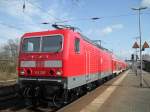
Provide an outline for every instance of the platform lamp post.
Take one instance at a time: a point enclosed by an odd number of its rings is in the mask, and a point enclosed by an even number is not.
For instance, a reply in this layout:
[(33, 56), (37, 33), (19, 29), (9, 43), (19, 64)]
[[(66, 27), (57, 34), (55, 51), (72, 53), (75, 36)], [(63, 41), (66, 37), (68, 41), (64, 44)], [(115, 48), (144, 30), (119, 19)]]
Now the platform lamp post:
[(140, 44), (140, 72), (141, 76), (140, 81), (140, 87), (144, 86), (143, 85), (143, 80), (142, 67), (142, 44), (141, 46), (142, 42), (141, 33), (142, 35), (141, 28), (141, 10), (147, 9), (147, 7), (141, 7), (137, 8), (132, 8), (132, 10), (134, 10), (138, 11), (139, 23), (139, 30)]

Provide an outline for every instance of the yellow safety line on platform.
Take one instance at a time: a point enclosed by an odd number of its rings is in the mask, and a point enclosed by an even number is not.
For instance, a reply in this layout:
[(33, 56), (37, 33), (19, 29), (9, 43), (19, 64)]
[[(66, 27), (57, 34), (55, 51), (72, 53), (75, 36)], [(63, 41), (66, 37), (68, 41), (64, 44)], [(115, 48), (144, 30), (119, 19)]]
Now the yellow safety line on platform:
[[(79, 112), (97, 112), (99, 109), (110, 96), (115, 90), (117, 87), (118, 86), (111, 86), (109, 87), (100, 95), (94, 100), (84, 108)], [(124, 73), (119, 79), (115, 81), (112, 85), (119, 85), (127, 75), (129, 71), (128, 71)]]

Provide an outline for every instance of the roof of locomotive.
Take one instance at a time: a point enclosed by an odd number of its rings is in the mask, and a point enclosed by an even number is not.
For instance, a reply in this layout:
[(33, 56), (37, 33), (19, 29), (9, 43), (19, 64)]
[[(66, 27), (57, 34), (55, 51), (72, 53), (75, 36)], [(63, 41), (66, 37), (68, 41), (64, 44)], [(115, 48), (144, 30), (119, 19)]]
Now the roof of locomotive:
[(59, 30), (61, 29), (58, 29), (54, 30), (49, 30), (45, 31), (31, 32), (26, 33), (21, 37), (25, 38), (26, 37), (39, 36), (48, 35), (52, 34), (56, 34), (63, 33), (69, 31), (69, 29), (63, 29)]
[(109, 50), (98, 44), (93, 42), (94, 41), (85, 36), (80, 33), (79, 33), (82, 38), (92, 44), (101, 49), (106, 51), (110, 53), (111, 53), (113, 52)]
[(104, 50), (110, 53), (113, 53), (111, 51), (93, 42), (93, 40), (92, 40), (80, 33), (76, 31), (71, 29), (65, 28), (66, 29), (61, 29), (49, 30), (45, 31), (31, 32), (26, 33), (22, 36), (23, 38), (30, 37), (40, 36), (54, 34), (60, 34), (58, 33), (62, 34), (66, 32), (70, 32), (71, 31), (79, 34), (81, 38), (82, 38), (86, 41), (99, 48), (100, 49)]

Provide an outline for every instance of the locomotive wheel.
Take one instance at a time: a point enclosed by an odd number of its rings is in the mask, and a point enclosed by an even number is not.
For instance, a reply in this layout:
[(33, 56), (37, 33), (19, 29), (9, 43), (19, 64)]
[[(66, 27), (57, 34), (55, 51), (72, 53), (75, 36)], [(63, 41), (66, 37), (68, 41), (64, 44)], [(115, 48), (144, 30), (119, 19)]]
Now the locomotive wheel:
[(54, 96), (53, 99), (53, 103), (55, 107), (59, 108), (69, 103), (68, 96), (68, 90), (64, 90), (64, 91), (62, 94), (59, 90)]
[(61, 104), (63, 103), (59, 103), (62, 101), (58, 99), (60, 98), (57, 98), (57, 95), (54, 95), (53, 99), (53, 103), (55, 107), (59, 108), (64, 105)]
[(70, 90), (69, 99), (70, 97), (69, 101), (71, 102), (77, 99), (83, 95), (84, 93), (84, 91), (80, 88), (82, 87), (77, 87), (79, 88), (76, 88), (71, 91)]
[(32, 98), (31, 101), (33, 106), (36, 107), (39, 105), (39, 100), (38, 102), (37, 98)]
[(99, 85), (103, 84), (103, 81), (100, 79), (96, 81), (96, 86), (101, 86)]

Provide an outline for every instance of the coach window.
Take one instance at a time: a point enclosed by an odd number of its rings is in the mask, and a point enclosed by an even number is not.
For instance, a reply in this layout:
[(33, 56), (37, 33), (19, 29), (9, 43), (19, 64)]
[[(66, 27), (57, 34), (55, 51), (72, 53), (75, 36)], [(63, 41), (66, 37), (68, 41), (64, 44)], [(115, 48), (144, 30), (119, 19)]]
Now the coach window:
[(75, 52), (79, 53), (80, 51), (80, 39), (79, 38), (75, 38), (75, 45), (74, 43), (75, 48)]

